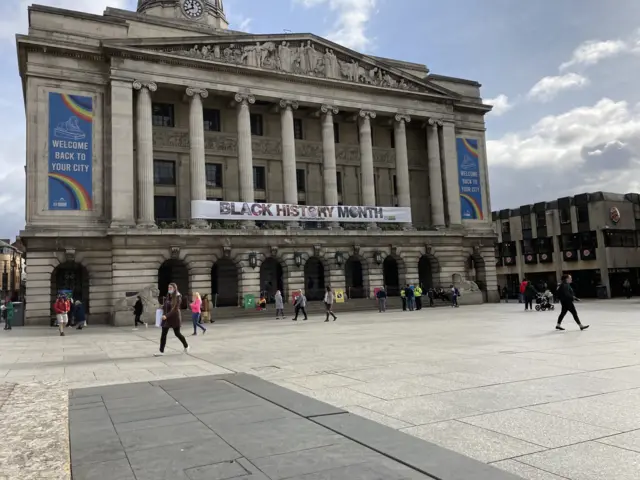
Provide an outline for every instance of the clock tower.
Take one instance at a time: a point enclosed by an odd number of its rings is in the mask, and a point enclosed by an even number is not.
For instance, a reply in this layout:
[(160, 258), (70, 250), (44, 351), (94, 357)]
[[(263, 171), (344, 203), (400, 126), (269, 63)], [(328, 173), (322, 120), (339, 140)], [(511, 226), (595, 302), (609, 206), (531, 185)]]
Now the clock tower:
[(138, 0), (137, 12), (161, 17), (186, 20), (209, 25), (216, 28), (227, 29), (229, 26), (224, 13), (223, 0)]

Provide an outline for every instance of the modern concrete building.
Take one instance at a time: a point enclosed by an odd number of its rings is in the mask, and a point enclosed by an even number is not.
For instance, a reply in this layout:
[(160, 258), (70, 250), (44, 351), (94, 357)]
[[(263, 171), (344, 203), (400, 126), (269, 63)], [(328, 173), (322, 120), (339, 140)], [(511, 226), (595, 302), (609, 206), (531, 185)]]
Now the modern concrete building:
[(495, 252), (498, 282), (501, 288), (507, 286), (512, 296), (516, 294), (519, 282), (526, 278), (536, 284), (545, 283), (554, 287), (563, 274), (571, 273), (574, 280), (574, 289), (579, 297), (597, 297), (599, 288), (609, 296), (623, 296), (623, 283), (628, 279), (637, 294), (640, 277), (640, 253), (638, 249), (640, 236), (640, 195), (596, 192), (562, 198), (549, 202), (544, 202), (493, 212), (494, 227), (499, 237)]
[[(288, 298), (295, 289), (305, 289), (310, 300), (319, 300), (327, 284), (353, 297), (369, 297), (375, 288), (385, 284), (394, 295), (405, 282), (447, 286), (453, 282), (468, 290), (467, 301), (495, 301), (497, 284), (493, 256), (494, 234), (491, 225), (484, 116), (491, 108), (483, 104), (478, 82), (431, 74), (424, 65), (364, 55), (311, 34), (255, 35), (229, 30), (221, 0), (140, 0), (136, 12), (108, 8), (102, 16), (39, 6), (29, 7), (29, 35), (17, 35), (19, 67), (23, 85), (27, 123), (27, 189), (26, 228), (20, 235), (28, 250), (27, 324), (47, 323), (54, 294), (68, 290), (84, 301), (94, 321), (114, 321), (114, 313), (127, 310), (130, 296), (144, 289), (146, 297), (163, 294), (169, 281), (176, 281), (181, 291), (213, 294), (219, 306), (238, 305), (247, 295), (280, 288)], [(250, 215), (267, 210), (299, 214), (283, 221)], [(221, 211), (249, 212), (251, 221), (226, 220)], [(191, 205), (200, 205), (207, 214), (195, 215)], [(482, 293), (464, 280), (475, 280)]]

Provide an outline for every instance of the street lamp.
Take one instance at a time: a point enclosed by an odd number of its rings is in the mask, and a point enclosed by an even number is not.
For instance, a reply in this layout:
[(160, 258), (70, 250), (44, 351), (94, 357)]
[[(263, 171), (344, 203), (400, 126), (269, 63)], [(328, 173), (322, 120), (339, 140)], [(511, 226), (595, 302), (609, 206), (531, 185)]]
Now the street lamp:
[(255, 269), (257, 265), (257, 256), (255, 252), (251, 252), (249, 255), (249, 264), (251, 268)]
[(335, 259), (338, 266), (341, 266), (344, 262), (344, 256), (343, 252), (337, 251), (335, 255)]
[(302, 262), (302, 256), (299, 252), (295, 252), (294, 255), (294, 261), (296, 266), (299, 267), (301, 266)]
[(382, 260), (382, 255), (380, 251), (376, 251), (374, 255), (375, 262), (379, 265), (382, 263), (383, 259)]

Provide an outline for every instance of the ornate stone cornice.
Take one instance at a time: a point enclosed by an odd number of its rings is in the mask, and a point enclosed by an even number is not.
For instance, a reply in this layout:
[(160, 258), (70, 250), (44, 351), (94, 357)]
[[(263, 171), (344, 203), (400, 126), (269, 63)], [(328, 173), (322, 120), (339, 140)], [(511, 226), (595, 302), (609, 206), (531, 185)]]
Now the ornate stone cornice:
[(364, 119), (367, 118), (371, 119), (375, 119), (377, 115), (376, 112), (367, 110), (360, 110), (359, 115), (358, 113), (359, 117), (360, 117)]
[(299, 106), (298, 102), (293, 100), (289, 100), (284, 99), (280, 100), (279, 104), (282, 109), (288, 109), (297, 110)]
[(246, 105), (255, 104), (255, 96), (254, 96), (250, 94), (237, 93), (234, 98), (235, 102), (239, 105)]
[(411, 121), (411, 117), (409, 115), (405, 114), (396, 114), (395, 117), (395, 121), (398, 122), (403, 122), (408, 123)]
[(209, 94), (208, 90), (194, 87), (187, 87), (186, 90), (186, 95), (190, 97), (194, 97), (198, 95), (202, 98), (205, 99), (209, 96)]
[(338, 107), (332, 105), (324, 104), (320, 107), (320, 111), (324, 114), (330, 114), (335, 115), (339, 113), (339, 111)]
[(144, 82), (136, 80), (135, 80), (132, 85), (134, 90), (141, 90), (144, 88), (148, 89), (151, 93), (157, 91), (157, 87), (156, 83), (152, 82)]

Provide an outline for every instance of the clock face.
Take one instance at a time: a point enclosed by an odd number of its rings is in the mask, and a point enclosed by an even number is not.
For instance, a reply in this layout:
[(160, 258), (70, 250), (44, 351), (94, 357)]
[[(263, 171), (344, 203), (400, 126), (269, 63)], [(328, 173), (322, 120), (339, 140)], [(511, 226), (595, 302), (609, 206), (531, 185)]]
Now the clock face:
[(185, 15), (191, 18), (198, 18), (204, 13), (204, 9), (203, 5), (200, 0), (183, 0), (182, 7)]

